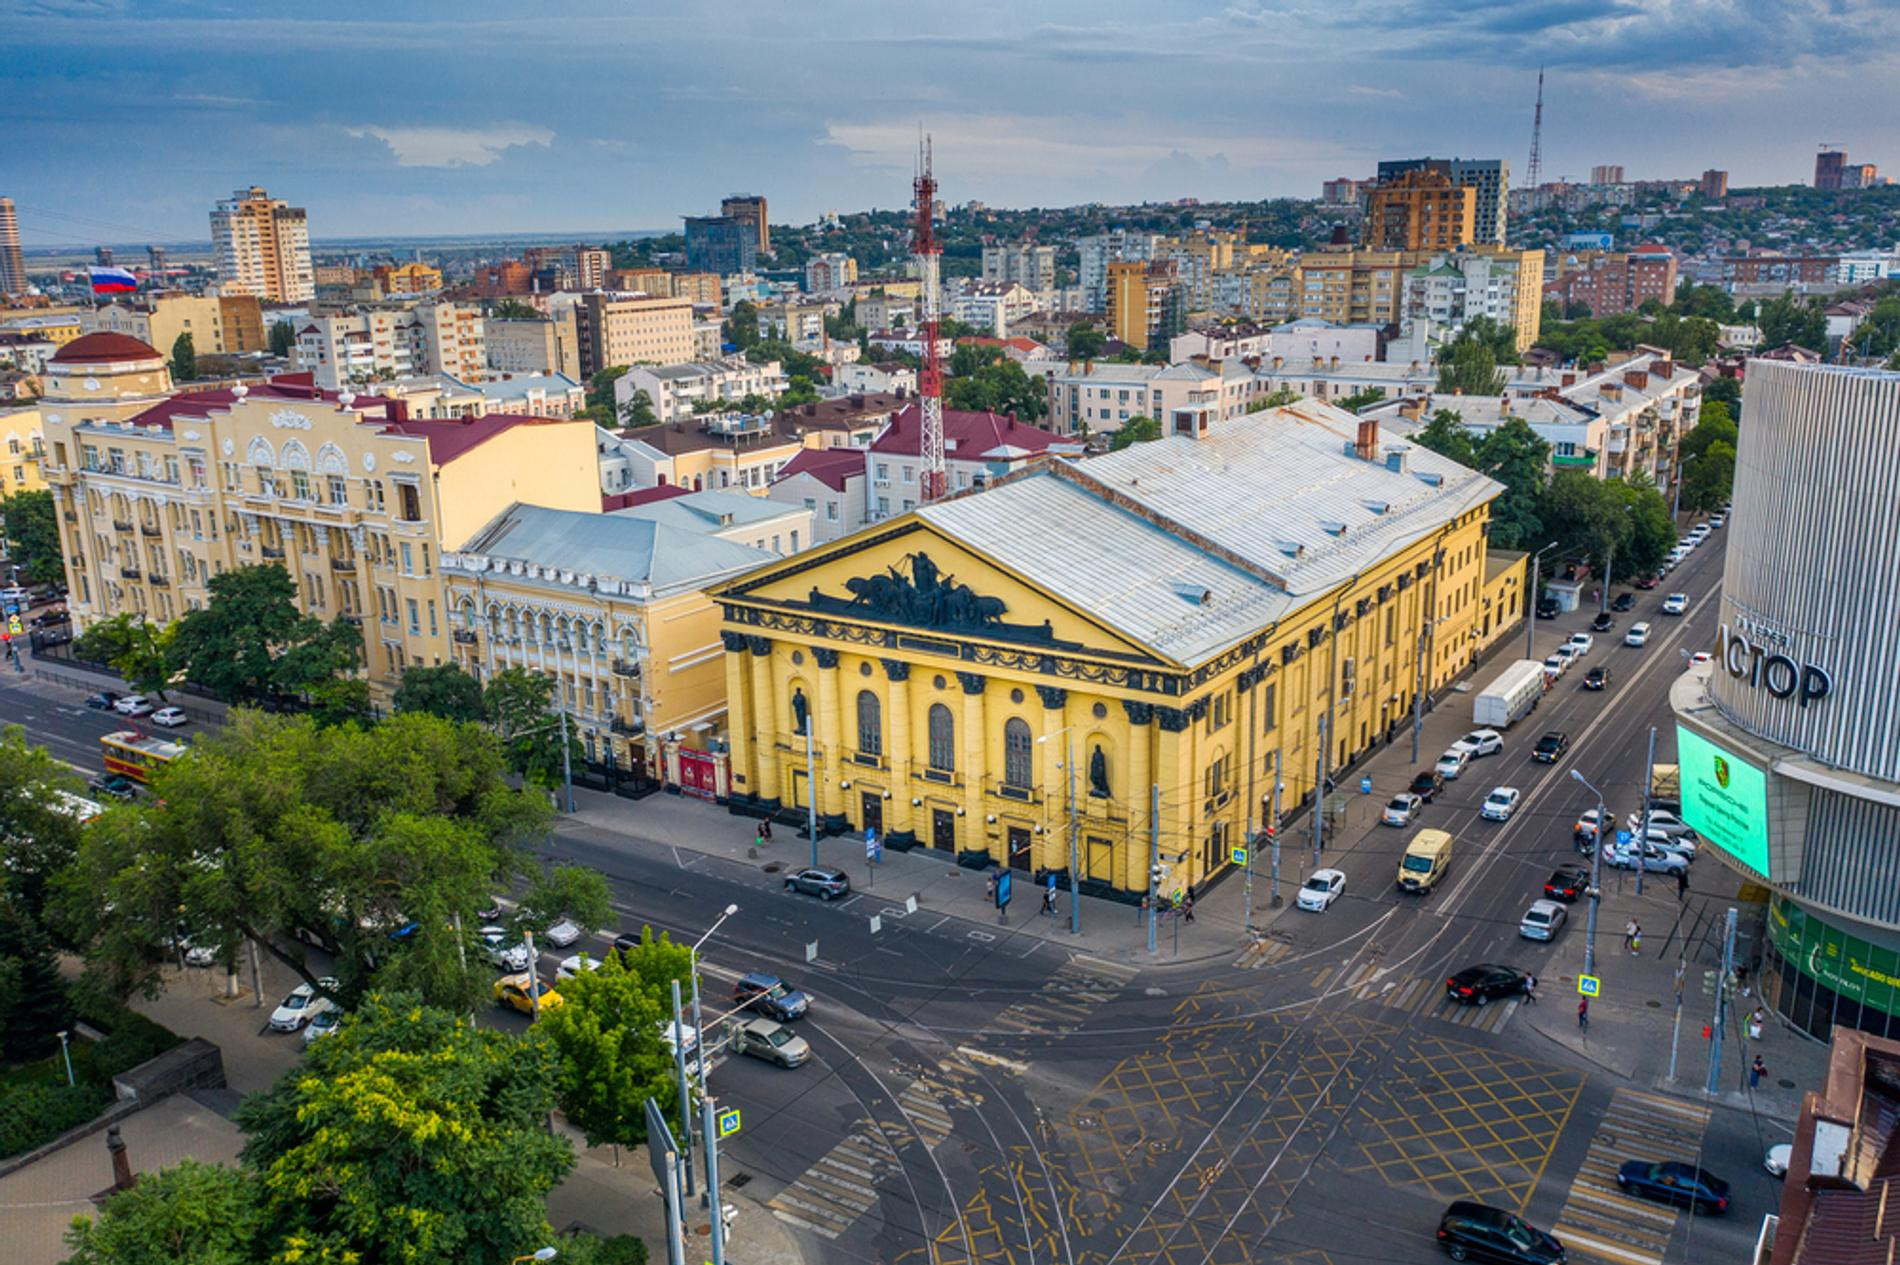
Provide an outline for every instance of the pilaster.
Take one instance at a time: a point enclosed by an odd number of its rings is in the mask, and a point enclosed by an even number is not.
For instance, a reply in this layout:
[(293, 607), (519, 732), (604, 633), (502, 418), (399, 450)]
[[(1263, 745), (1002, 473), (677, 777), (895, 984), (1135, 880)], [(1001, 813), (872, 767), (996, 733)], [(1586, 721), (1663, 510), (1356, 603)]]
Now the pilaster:
[(983, 813), (984, 774), (988, 765), (986, 758), (987, 724), (985, 707), (987, 678), (979, 673), (959, 672), (957, 676), (963, 688), (961, 769), (965, 828), (960, 846), (964, 848), (981, 848), (996, 855)]
[(777, 693), (772, 668), (772, 641), (763, 636), (747, 636), (747, 642), (750, 655), (751, 701), (756, 720), (754, 766), (757, 784), (752, 791), (755, 797), (777, 806), (784, 798), (778, 747), (780, 740)]
[(911, 804), (912, 795), (911, 776), (913, 757), (911, 742), (911, 706), (908, 682), (910, 667), (909, 662), (884, 658), (881, 662), (888, 680), (889, 780), (892, 797), (887, 803), (891, 810), (887, 828), (890, 833), (915, 838), (915, 814)]

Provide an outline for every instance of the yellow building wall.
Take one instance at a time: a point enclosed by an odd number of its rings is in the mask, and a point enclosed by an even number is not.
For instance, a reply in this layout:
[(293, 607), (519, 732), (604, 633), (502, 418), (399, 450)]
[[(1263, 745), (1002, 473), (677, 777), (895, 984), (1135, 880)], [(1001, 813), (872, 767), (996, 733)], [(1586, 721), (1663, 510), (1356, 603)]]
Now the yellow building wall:
[(647, 725), (650, 734), (661, 734), (697, 723), (715, 722), (726, 710), (726, 670), (720, 634), (721, 611), (702, 590), (652, 602), (644, 616), (649, 645), (646, 671)]
[[(1132, 891), (1145, 889), (1151, 844), (1170, 868), (1165, 890), (1197, 885), (1229, 864), (1230, 851), (1263, 823), (1278, 761), (1284, 814), (1312, 797), (1324, 743), (1331, 773), (1409, 725), (1426, 612), (1442, 612), (1427, 682), (1437, 688), (1459, 675), (1477, 650), (1464, 630), (1472, 617), (1459, 597), (1483, 577), (1483, 509), (1401, 551), (1334, 593), (1317, 598), (1261, 635), (1250, 649), (1201, 665), (1155, 665), (1184, 684), (1178, 693), (1128, 686), (1112, 668), (1143, 649), (909, 519), (871, 543), (848, 539), (827, 551), (831, 565), (806, 554), (783, 581), (741, 582), (714, 592), (732, 605), (724, 627), (734, 797), (742, 807), (789, 812), (808, 802), (805, 742), (794, 724), (798, 695), (812, 718), (817, 810), (839, 828), (864, 829), (868, 795), (886, 835), (929, 846), (941, 823), (949, 825), (956, 851), (976, 849), (1030, 871), (1069, 865), (1068, 745), (1075, 742), (1077, 861), (1083, 876)], [(1037, 655), (971, 654), (962, 635), (892, 628), (897, 644), (865, 648), (827, 621), (824, 632), (784, 613), (815, 588), (838, 596), (845, 578), (881, 574), (921, 548), (946, 575), (1005, 602), (1009, 624), (1049, 623), (1055, 639), (1092, 648), (1061, 656), (1083, 666), (1078, 676), (1043, 672)], [(1022, 719), (1031, 735), (1032, 790), (1004, 787), (1006, 725)], [(948, 708), (952, 721), (955, 772), (929, 774), (927, 735), (934, 706)], [(882, 752), (863, 759), (858, 742), (858, 695), (863, 690), (878, 701)], [(1109, 794), (1093, 794), (1089, 778), (1098, 748), (1106, 765)], [(1159, 816), (1149, 809), (1158, 788)]]
[(36, 405), (12, 409), (0, 409), (0, 499), (20, 492), (43, 490), (46, 485), (40, 469), (39, 451), (43, 441), (40, 409)]
[(591, 421), (550, 421), (531, 426), (516, 426), (470, 449), (435, 471), (440, 515), (438, 526), (444, 549), (456, 550), (490, 520), (514, 502), (586, 512), (600, 512), (598, 457)]

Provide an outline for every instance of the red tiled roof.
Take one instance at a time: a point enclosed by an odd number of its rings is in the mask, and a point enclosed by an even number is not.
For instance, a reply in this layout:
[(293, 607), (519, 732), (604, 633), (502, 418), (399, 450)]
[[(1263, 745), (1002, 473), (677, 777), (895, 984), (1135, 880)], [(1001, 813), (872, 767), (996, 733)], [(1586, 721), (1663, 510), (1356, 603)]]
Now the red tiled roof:
[(802, 473), (809, 474), (836, 491), (844, 491), (848, 480), (854, 477), (862, 477), (865, 472), (864, 450), (845, 446), (825, 449), (805, 449), (780, 468), (779, 479)]
[(674, 484), (608, 494), (604, 493), (602, 497), (602, 512), (606, 513), (667, 500), (690, 494), (691, 488)]
[(494, 437), (520, 426), (593, 425), (587, 420), (545, 418), (530, 415), (501, 413), (483, 416), (453, 419), (411, 419), (384, 425), (381, 433), (424, 437), (428, 441), (430, 461), (437, 466), (444, 466)]
[(97, 331), (79, 337), (61, 347), (51, 359), (53, 363), (103, 363), (147, 359), (164, 359), (159, 352), (143, 341), (125, 334), (107, 331)]
[[(232, 387), (184, 392), (168, 398), (126, 419), (126, 424), (145, 426), (168, 426), (177, 417), (204, 417), (214, 410), (226, 410), (240, 398)], [(310, 384), (310, 374), (279, 375), (260, 385), (247, 388), (249, 398), (291, 402), (336, 401), (341, 393), (321, 390)], [(359, 411), (379, 414), (374, 420), (383, 421), (402, 414), (401, 402), (375, 396), (356, 396), (351, 407)]]
[[(1001, 447), (1008, 446), (1038, 452), (1063, 441), (1061, 435), (1017, 421), (1012, 415), (958, 410), (944, 410), (943, 420), (947, 459), (976, 460)], [(921, 451), (920, 406), (913, 403), (893, 415), (887, 427), (871, 446), (871, 451), (916, 455)]]
[(1014, 336), (1007, 338), (998, 338), (986, 336), (964, 336), (956, 340), (957, 345), (986, 346), (1004, 348), (1011, 348), (1028, 354), (1037, 350), (1043, 345), (1028, 337)]

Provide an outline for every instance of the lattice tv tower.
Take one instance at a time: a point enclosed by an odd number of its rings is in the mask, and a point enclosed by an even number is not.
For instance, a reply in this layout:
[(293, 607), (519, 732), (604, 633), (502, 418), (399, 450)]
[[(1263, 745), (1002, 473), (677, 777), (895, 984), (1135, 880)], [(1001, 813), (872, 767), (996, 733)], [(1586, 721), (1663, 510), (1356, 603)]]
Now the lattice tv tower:
[(942, 402), (943, 368), (939, 344), (940, 314), (939, 270), (941, 247), (933, 231), (937, 187), (932, 170), (931, 140), (927, 134), (920, 139), (918, 171), (913, 183), (915, 215), (912, 232), (911, 253), (916, 264), (922, 299), (923, 356), (920, 378), (921, 458), (921, 501), (926, 504), (942, 497), (947, 488)]
[(1541, 139), (1542, 101), (1544, 74), (1544, 68), (1540, 66), (1537, 84), (1537, 91), (1530, 151), (1525, 174), (1525, 188), (1536, 189), (1541, 179)]

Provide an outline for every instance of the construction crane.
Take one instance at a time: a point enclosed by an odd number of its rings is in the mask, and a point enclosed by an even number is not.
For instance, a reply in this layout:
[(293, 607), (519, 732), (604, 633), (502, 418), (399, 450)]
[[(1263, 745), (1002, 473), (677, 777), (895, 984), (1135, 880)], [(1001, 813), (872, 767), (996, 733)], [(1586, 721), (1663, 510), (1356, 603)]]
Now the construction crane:
[(939, 344), (940, 300), (939, 280), (941, 245), (934, 232), (934, 212), (937, 188), (932, 169), (931, 139), (927, 134), (920, 139), (918, 170), (913, 183), (915, 213), (911, 246), (921, 290), (923, 353), (919, 382), (920, 410), (921, 502), (927, 504), (942, 497), (947, 489), (943, 419), (943, 363)]

